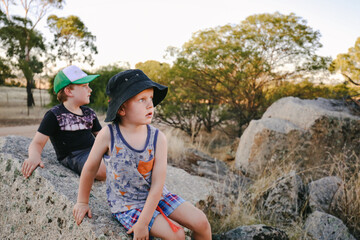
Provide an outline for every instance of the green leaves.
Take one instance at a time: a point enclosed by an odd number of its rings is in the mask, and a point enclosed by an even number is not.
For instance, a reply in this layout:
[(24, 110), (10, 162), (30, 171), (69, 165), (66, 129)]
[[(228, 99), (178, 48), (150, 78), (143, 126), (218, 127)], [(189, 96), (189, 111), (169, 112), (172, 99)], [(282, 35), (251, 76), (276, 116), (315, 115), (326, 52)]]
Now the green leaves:
[(338, 54), (337, 57), (332, 63), (328, 69), (332, 72), (336, 72), (338, 71), (345, 75), (345, 76), (349, 78), (357, 84), (360, 84), (360, 36), (356, 41), (354, 47), (349, 48), (348, 53)]
[(60, 17), (60, 18), (55, 15), (48, 16), (47, 22), (50, 29), (54, 34), (54, 42), (51, 46), (51, 48), (56, 50), (58, 59), (65, 60), (70, 66), (74, 61), (83, 62), (92, 65), (94, 64), (94, 59), (93, 61), (92, 55), (98, 53), (96, 45), (94, 43), (96, 38), (87, 28), (80, 18), (72, 15), (68, 17)]

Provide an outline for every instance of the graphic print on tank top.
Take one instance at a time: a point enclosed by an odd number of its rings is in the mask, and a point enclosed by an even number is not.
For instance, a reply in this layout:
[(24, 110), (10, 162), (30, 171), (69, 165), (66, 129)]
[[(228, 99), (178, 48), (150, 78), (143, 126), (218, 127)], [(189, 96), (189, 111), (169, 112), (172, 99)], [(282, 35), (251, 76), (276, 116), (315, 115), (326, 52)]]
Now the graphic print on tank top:
[[(151, 125), (147, 125), (147, 137), (145, 147), (141, 150), (133, 149), (126, 141), (123, 137), (118, 126), (118, 125), (113, 124), (109, 126), (112, 142), (111, 156), (104, 155), (104, 160), (106, 167), (108, 176), (106, 181), (107, 189), (108, 202), (113, 213), (129, 210), (135, 208), (142, 208), (144, 205), (150, 189), (152, 172), (155, 160), (155, 152), (158, 130)], [(165, 195), (168, 192), (164, 186), (163, 194)]]

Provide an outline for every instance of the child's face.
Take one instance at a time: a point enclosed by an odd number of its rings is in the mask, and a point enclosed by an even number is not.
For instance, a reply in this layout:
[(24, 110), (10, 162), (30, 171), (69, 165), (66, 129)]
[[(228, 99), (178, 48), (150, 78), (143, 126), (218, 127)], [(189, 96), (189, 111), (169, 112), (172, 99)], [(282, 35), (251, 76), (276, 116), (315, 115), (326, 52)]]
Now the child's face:
[(89, 86), (89, 83), (85, 83), (87, 84), (73, 84), (73, 88), (71, 91), (73, 98), (79, 105), (89, 104), (90, 102), (90, 97), (92, 90)]
[(154, 111), (153, 100), (153, 92), (155, 91), (151, 88), (143, 91), (126, 101), (123, 105), (119, 110), (118, 113), (121, 117), (121, 123), (128, 123), (137, 125), (141, 125), (150, 124), (152, 120)]

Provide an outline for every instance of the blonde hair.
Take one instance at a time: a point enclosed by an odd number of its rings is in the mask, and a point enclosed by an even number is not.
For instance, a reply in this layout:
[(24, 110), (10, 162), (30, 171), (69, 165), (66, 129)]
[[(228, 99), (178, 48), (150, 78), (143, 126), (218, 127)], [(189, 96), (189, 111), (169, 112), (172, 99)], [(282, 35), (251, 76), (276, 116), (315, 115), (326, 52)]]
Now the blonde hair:
[(65, 100), (66, 102), (68, 97), (65, 92), (66, 91), (64, 91), (66, 87), (69, 87), (72, 91), (74, 88), (73, 84), (70, 84), (60, 90), (59, 91), (57, 94), (57, 100), (61, 103), (65, 102)]

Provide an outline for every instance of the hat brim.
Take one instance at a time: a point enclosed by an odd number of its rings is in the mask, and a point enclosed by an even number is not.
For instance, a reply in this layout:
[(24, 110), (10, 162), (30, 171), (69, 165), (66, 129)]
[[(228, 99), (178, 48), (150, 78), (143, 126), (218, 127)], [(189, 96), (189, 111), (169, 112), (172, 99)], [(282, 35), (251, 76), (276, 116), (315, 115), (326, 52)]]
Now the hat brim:
[(83, 84), (88, 83), (92, 81), (101, 75), (87, 75), (87, 76), (77, 80), (73, 81), (72, 84)]
[(135, 96), (141, 92), (147, 89), (152, 88), (154, 89), (153, 102), (154, 107), (158, 105), (165, 97), (167, 94), (168, 89), (167, 87), (157, 83), (150, 80), (148, 81), (143, 81), (140, 85), (138, 84), (134, 84), (130, 85), (125, 93), (121, 96), (115, 96), (109, 103), (105, 120), (105, 122), (110, 122), (115, 120), (117, 112), (121, 105), (129, 99)]

